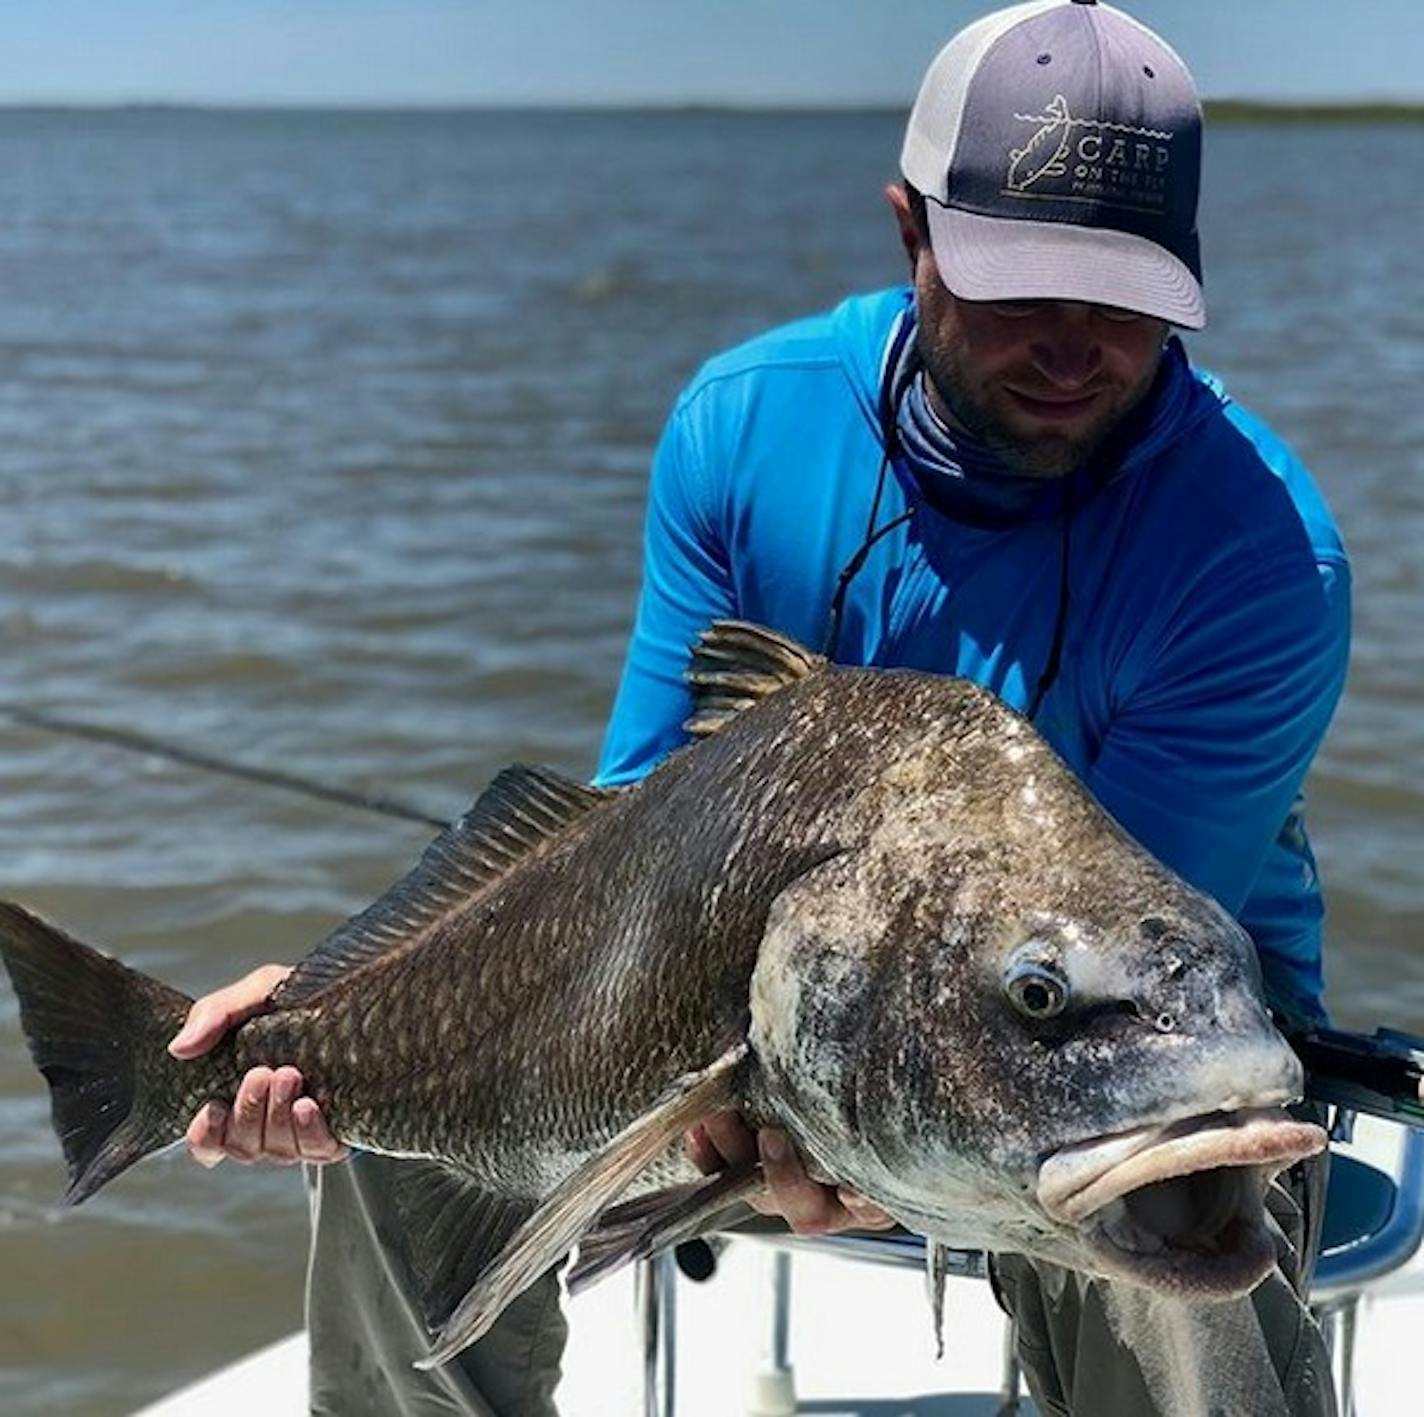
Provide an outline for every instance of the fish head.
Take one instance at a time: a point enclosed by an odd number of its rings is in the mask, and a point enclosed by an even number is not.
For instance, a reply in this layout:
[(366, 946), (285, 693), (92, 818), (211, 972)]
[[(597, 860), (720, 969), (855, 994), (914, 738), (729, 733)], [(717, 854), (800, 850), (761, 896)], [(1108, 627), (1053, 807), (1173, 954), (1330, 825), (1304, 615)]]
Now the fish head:
[(1264, 1193), (1278, 1171), (1324, 1148), (1324, 1132), (1285, 1111), (1303, 1093), (1303, 1069), (1265, 1008), (1255, 947), (1228, 912), (1157, 862), (1118, 828), (1043, 744), (1032, 744), (1013, 772), (914, 779), (891, 773), (895, 787), (868, 816), (864, 845), (818, 867), (782, 894), (771, 913), (753, 981), (752, 1046), (785, 1123), (821, 1171), (870, 1195), (908, 1227), (951, 1244), (1018, 1251), (1183, 1297), (1236, 1296), (1268, 1274), (1276, 1256), (1264, 1215)]

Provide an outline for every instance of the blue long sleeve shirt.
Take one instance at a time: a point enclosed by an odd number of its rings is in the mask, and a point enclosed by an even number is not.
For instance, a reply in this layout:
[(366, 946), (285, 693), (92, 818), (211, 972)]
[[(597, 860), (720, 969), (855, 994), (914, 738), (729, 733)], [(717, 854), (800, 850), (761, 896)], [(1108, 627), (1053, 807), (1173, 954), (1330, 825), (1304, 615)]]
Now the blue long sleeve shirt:
[[(1129, 450), (1072, 513), (1062, 664), (1034, 723), (1105, 806), (1145, 847), (1240, 918), (1257, 944), (1271, 1000), (1300, 1019), (1322, 1017), (1321, 895), (1299, 805), (1300, 787), (1343, 688), (1349, 641), (1349, 566), (1329, 510), (1303, 467), (1272, 431), (1189, 364), (1175, 343)], [(708, 362), (677, 401), (657, 450), (647, 512), (643, 592), (598, 774), (605, 785), (634, 781), (682, 741), (691, 700), (683, 679), (690, 644), (711, 620), (730, 615), (763, 623), (820, 648), (838, 575), (863, 542), (883, 450), (880, 384), (889, 338), (912, 298), (899, 289), (849, 299), (833, 311), (771, 332)], [(1051, 654), (1063, 566), (1062, 514), (1055, 510), (990, 528), (944, 514), (897, 457), (882, 496), (878, 525), (913, 510), (913, 516), (877, 543), (851, 583), (836, 648), (838, 661), (967, 676), (1023, 710)]]

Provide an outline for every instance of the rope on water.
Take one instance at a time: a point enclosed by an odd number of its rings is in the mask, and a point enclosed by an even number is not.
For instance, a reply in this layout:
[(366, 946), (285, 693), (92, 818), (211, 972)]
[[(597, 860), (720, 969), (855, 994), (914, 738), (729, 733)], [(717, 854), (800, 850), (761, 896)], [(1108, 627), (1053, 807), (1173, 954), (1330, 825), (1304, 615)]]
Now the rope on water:
[(148, 756), (157, 757), (216, 774), (267, 785), (313, 799), (332, 802), (384, 816), (445, 828), (448, 822), (412, 804), (390, 796), (364, 793), (326, 784), (286, 771), (246, 764), (176, 744), (159, 740), (134, 730), (89, 723), (15, 705), (0, 703), (0, 715), (18, 724), (55, 734), (99, 743)]

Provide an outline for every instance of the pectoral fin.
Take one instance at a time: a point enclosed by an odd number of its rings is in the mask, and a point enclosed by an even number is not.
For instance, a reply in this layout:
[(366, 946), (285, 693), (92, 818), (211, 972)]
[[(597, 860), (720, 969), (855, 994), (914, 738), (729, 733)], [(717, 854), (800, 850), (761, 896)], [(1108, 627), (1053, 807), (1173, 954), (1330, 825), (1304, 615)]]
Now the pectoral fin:
[(415, 1365), (427, 1370), (447, 1361), (482, 1336), (511, 1301), (567, 1252), (638, 1174), (697, 1121), (734, 1103), (734, 1078), (749, 1049), (744, 1039), (702, 1072), (687, 1075), (671, 1087), (662, 1100), (565, 1179), (518, 1230), (464, 1298), (438, 1336), (430, 1354)]

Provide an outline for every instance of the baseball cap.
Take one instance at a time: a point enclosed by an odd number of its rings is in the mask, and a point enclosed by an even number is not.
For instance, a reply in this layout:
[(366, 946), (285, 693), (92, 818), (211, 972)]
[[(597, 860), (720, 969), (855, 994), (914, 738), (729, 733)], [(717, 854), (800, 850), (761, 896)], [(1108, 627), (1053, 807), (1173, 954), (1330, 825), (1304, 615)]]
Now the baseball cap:
[(932, 248), (942, 280), (953, 293), (967, 300), (1058, 299), (1121, 307), (1193, 329), (1206, 324), (1196, 214), (1200, 179), (1201, 109), (1190, 74), (1176, 53), (1151, 30), (1121, 11), (1093, 0), (1031, 0), (986, 16), (960, 32), (940, 51), (925, 75), (909, 119), (901, 159), (903, 177), (925, 196)]

